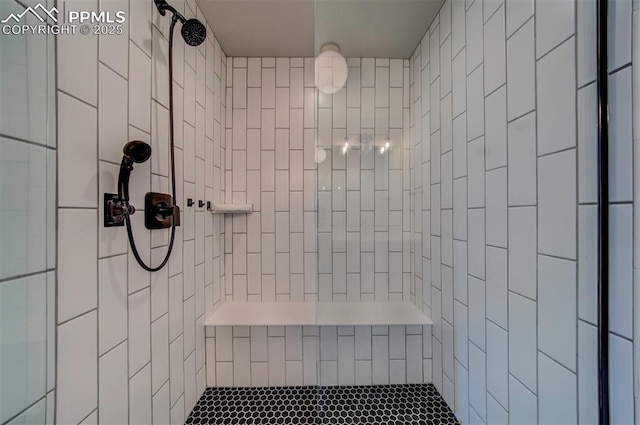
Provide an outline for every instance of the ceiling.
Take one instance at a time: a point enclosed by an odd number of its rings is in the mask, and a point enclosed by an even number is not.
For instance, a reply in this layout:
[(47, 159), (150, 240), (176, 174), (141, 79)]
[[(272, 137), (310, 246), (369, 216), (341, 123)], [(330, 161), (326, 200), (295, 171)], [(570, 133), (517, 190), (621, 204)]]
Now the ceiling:
[(227, 56), (315, 56), (323, 44), (330, 41), (339, 44), (342, 54), (347, 57), (366, 57), (409, 58), (442, 4), (444, 0), (196, 0)]

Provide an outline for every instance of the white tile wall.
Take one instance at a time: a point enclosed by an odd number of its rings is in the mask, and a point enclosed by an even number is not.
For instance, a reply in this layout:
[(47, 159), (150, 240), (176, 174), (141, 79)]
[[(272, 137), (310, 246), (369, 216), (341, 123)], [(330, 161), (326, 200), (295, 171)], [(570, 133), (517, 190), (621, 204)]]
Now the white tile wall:
[[(106, 36), (99, 38), (58, 37), (59, 63), (58, 107), (61, 149), (59, 186), (60, 190), (58, 238), (59, 262), (58, 321), (58, 366), (57, 423), (79, 423), (91, 413), (102, 423), (183, 423), (204, 388), (204, 360), (204, 315), (224, 299), (224, 219), (207, 214), (202, 208), (187, 208), (185, 198), (216, 202), (224, 201), (225, 181), (226, 133), (220, 129), (225, 125), (226, 56), (209, 27), (207, 40), (201, 48), (186, 47), (178, 35), (175, 39), (174, 71), (177, 199), (184, 213), (169, 266), (154, 275), (143, 271), (133, 259), (124, 228), (102, 229), (102, 192), (116, 191), (117, 172), (123, 145), (131, 139), (150, 142), (153, 152), (150, 162), (136, 165), (131, 178), (132, 203), (142, 212), (144, 194), (149, 191), (169, 192), (168, 91), (168, 18), (160, 18), (150, 3), (122, 0), (109, 6), (126, 11), (131, 26), (122, 37)], [(137, 245), (143, 260), (156, 266), (165, 255), (168, 232), (145, 230), (140, 212), (132, 216)], [(193, 2), (178, 1), (172, 5), (188, 18), (202, 15)], [(88, 58), (81, 67), (75, 59), (63, 59), (72, 52)]]
[[(410, 100), (408, 96), (409, 61), (348, 58), (350, 70), (346, 88), (331, 96), (322, 95), (314, 102), (313, 80), (302, 76), (313, 72), (313, 58), (234, 58), (231, 70), (235, 80), (227, 82), (229, 100), (227, 134), (234, 139), (232, 155), (226, 159), (228, 200), (242, 200), (253, 204), (255, 212), (249, 216), (227, 217), (226, 224), (233, 232), (227, 247), (227, 265), (232, 267), (225, 296), (236, 301), (268, 301), (325, 300), (329, 301), (410, 300), (419, 289), (410, 287), (410, 188), (408, 130)], [(316, 383), (355, 384), (421, 382), (430, 380), (430, 375), (423, 374), (424, 359), (430, 358), (430, 353), (392, 353), (388, 349), (395, 346), (386, 332), (371, 339), (371, 327), (357, 327), (354, 332), (369, 331), (366, 338), (353, 338), (353, 328), (346, 334), (336, 334), (336, 328), (323, 329), (321, 341), (313, 331), (304, 337), (305, 352), (282, 361), (279, 351), (284, 345), (288, 353), (300, 341), (292, 335), (300, 328), (287, 328), (286, 335), (259, 327), (252, 327), (246, 336), (220, 337), (232, 331), (219, 327), (208, 339), (207, 354), (217, 373), (209, 373), (208, 385), (260, 385)], [(412, 329), (396, 337), (403, 348), (408, 340), (421, 341), (424, 329)], [(326, 160), (316, 164), (316, 130), (318, 143), (325, 150)], [(320, 349), (319, 375), (315, 367), (317, 355), (312, 348)], [(452, 228), (450, 224), (448, 254), (452, 257)], [(341, 154), (346, 137), (350, 146), (346, 155)], [(383, 155), (379, 150), (388, 140), (390, 147)], [(247, 347), (252, 351), (251, 360), (243, 357)], [(355, 352), (349, 352), (347, 340), (354, 344)], [(259, 355), (268, 346), (270, 355)], [(334, 353), (327, 357), (329, 346)], [(313, 118), (318, 114), (318, 127)], [(246, 72), (250, 81), (245, 83)]]
[[(588, 105), (593, 75), (587, 68), (590, 15), (580, 2), (519, 0), (462, 2), (448, 1), (409, 61), (350, 60), (349, 87), (335, 96), (319, 96), (317, 126), (311, 60), (236, 58), (228, 61), (213, 36), (202, 51), (178, 45), (177, 97), (182, 104), (177, 152), (184, 162), (182, 198), (208, 195), (215, 201), (253, 202), (256, 212), (250, 217), (211, 218), (202, 211), (185, 211), (176, 265), (152, 279), (123, 257), (122, 240), (103, 250), (95, 216), (109, 166), (124, 143), (123, 116), (103, 112), (122, 97), (123, 81), (128, 82), (128, 138), (149, 138), (159, 155), (165, 145), (152, 117), (166, 107), (164, 88), (152, 88), (148, 75), (166, 73), (155, 52), (166, 46), (166, 22), (153, 18), (151, 6), (130, 2), (131, 30), (128, 49), (109, 49), (108, 40), (59, 38), (59, 57), (81, 50), (88, 58), (83, 69), (68, 70), (70, 61), (59, 60), (60, 135), (61, 170), (82, 163), (71, 177), (60, 174), (58, 377), (57, 418), (59, 423), (106, 418), (102, 405), (130, 405), (130, 421), (182, 422), (201, 388), (193, 392), (196, 375), (203, 376), (204, 354), (198, 354), (203, 315), (224, 299), (279, 300), (410, 299), (434, 317), (435, 329), (358, 327), (354, 329), (242, 328), (207, 330), (208, 385), (357, 384), (404, 382), (418, 374), (437, 383), (461, 419), (474, 418), (489, 423), (575, 422), (594, 402), (581, 384), (592, 347), (576, 329), (576, 297), (587, 300), (582, 283), (585, 244), (577, 244), (590, 221), (578, 221), (578, 203), (592, 203), (593, 145), (587, 123), (593, 116), (574, 105)], [(612, 56), (612, 119), (613, 173), (615, 209), (614, 246), (620, 249), (613, 272), (614, 302), (624, 306), (612, 320), (616, 327), (614, 358), (627, 368), (614, 371), (614, 384), (624, 402), (618, 421), (630, 421), (633, 383), (624, 372), (631, 364), (631, 226), (632, 221), (630, 95), (630, 11), (628, 2), (614, 9), (616, 47)], [(352, 133), (390, 136), (393, 145), (387, 156), (350, 151), (346, 161), (338, 149)], [(136, 167), (137, 193), (166, 184), (166, 156), (157, 155), (148, 169)], [(157, 261), (167, 240), (141, 233), (142, 254)], [(97, 380), (126, 355), (129, 375)], [(315, 131), (329, 153), (325, 161), (316, 167)], [(64, 276), (77, 269), (77, 257), (82, 255), (82, 287)], [(164, 283), (177, 292), (166, 302), (151, 289)], [(83, 151), (72, 151), (72, 140), (85, 131)], [(63, 120), (84, 115), (82, 132)], [(177, 6), (188, 17), (198, 13), (189, 2)], [(84, 221), (86, 232), (64, 231), (71, 228)], [(128, 262), (128, 277), (119, 276), (124, 259)], [(388, 237), (402, 226), (402, 241)], [(405, 351), (391, 341), (405, 339)], [(90, 248), (75, 253), (74, 243)], [(110, 80), (118, 90), (104, 90)]]
[[(594, 377), (587, 369), (594, 364), (595, 343), (586, 329), (595, 321), (595, 231), (595, 174), (596, 168), (595, 81), (595, 2), (514, 0), (465, 2), (452, 0), (450, 10), (444, 6), (432, 25), (451, 27), (452, 57), (441, 54), (449, 39), (441, 33), (428, 31), (411, 58), (410, 160), (413, 219), (411, 229), (417, 242), (412, 244), (412, 287), (433, 317), (433, 381), (441, 392), (448, 392), (446, 366), (454, 360), (456, 369), (454, 410), (463, 423), (576, 423), (578, 416), (593, 417), (592, 406), (597, 405)], [(612, 208), (612, 243), (618, 251), (611, 269), (617, 298), (612, 319), (621, 342), (630, 343), (630, 260), (632, 227), (629, 214), (631, 172), (630, 92), (628, 43), (622, 42), (616, 48), (611, 84), (615, 94), (612, 109), (612, 152), (619, 158), (611, 161), (612, 200), (621, 203)], [(448, 186), (450, 158), (443, 142), (443, 127), (439, 121), (450, 107), (453, 111), (453, 184)], [(629, 39), (629, 2), (623, 2), (611, 13), (615, 38)], [(453, 266), (454, 322), (449, 321), (443, 298), (445, 291), (442, 269)], [(453, 200), (453, 261), (445, 254), (449, 199)], [(432, 95), (450, 77), (452, 82), (452, 104), (443, 96)], [(452, 324), (454, 347), (452, 354), (445, 347), (445, 331)], [(623, 349), (617, 356), (622, 365), (632, 366)], [(627, 383), (619, 383), (625, 398), (632, 394)], [(441, 46), (439, 55), (433, 55), (434, 46)]]

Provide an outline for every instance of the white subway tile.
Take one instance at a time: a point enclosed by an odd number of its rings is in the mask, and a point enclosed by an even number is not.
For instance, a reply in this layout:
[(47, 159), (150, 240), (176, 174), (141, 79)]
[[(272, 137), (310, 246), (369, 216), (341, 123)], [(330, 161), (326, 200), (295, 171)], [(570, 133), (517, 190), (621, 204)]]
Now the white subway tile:
[[(238, 68), (234, 67), (233, 72), (233, 108), (246, 108), (247, 104), (247, 70), (243, 68)], [(234, 115), (236, 112), (234, 110)]]
[[(597, 116), (596, 85), (593, 84), (578, 90), (578, 183), (579, 203), (597, 202)], [(627, 161), (620, 157), (620, 161)], [(622, 164), (616, 160), (617, 165)]]
[(97, 298), (98, 286), (97, 281), (98, 273), (97, 250), (97, 219), (95, 210), (61, 209), (58, 212), (58, 265), (58, 322), (60, 323), (97, 307)]
[[(455, 416), (463, 423), (469, 423), (469, 381), (468, 370), (458, 362), (456, 362), (455, 385)], [(460, 4), (464, 14), (464, 2), (453, 2), (455, 11), (455, 5)]]
[(108, 424), (127, 423), (128, 419), (127, 414), (129, 410), (129, 403), (127, 391), (122, 389), (127, 388), (128, 380), (127, 370), (123, 366), (127, 360), (127, 344), (125, 343), (118, 346), (99, 359), (99, 386), (98, 390), (99, 396), (99, 407), (98, 411), (100, 423)]
[(454, 327), (448, 322), (443, 320), (442, 327), (442, 355), (443, 379), (443, 385), (446, 385), (447, 381), (451, 381), (455, 378), (454, 365), (455, 364), (454, 355), (455, 350), (454, 347), (455, 343), (454, 338)]
[(269, 386), (281, 386), (286, 384), (285, 352), (285, 337), (269, 337), (268, 340), (269, 361), (268, 366)]
[(374, 87), (375, 79), (375, 60), (371, 58), (361, 58), (361, 83), (363, 87)]
[(537, 407), (538, 403), (537, 396), (526, 387), (517, 379), (510, 375), (509, 380), (509, 419), (511, 423), (537, 423), (538, 411)]
[(305, 336), (303, 339), (303, 381), (304, 385), (316, 385), (318, 381), (317, 378), (317, 365), (318, 345), (316, 336)]
[[(576, 146), (576, 112), (575, 101), (576, 97), (575, 80), (575, 65), (574, 38), (564, 43), (552, 52), (539, 60), (537, 67), (537, 89), (538, 155), (547, 154)], [(561, 1), (557, 3), (568, 3)]]
[(610, 85), (610, 118), (611, 122), (610, 131), (610, 160), (609, 177), (611, 189), (610, 201), (629, 201), (633, 199), (632, 189), (633, 173), (632, 156), (632, 90), (631, 69), (627, 68), (616, 73), (609, 77)]
[(247, 75), (247, 83), (248, 87), (261, 87), (261, 58), (257, 57), (258, 58), (248, 58), (248, 62), (247, 67), (248, 68)]
[(508, 168), (509, 192), (508, 201), (510, 206), (525, 205), (532, 205), (536, 203), (536, 148), (535, 111), (508, 124), (509, 165)]
[[(67, 33), (62, 35), (62, 31), (57, 38), (57, 54), (59, 59), (57, 63), (57, 84), (58, 88), (92, 105), (97, 105), (98, 79), (98, 37), (92, 34), (80, 37)], [(94, 11), (97, 6), (97, 1), (93, 0), (84, 4), (84, 6)], [(67, 1), (65, 6), (74, 8), (74, 4)], [(81, 61), (73, 60), (78, 57), (82, 57)]]
[(509, 208), (509, 290), (516, 292), (527, 297), (535, 299), (537, 292), (536, 247), (536, 207), (527, 207), (525, 208)]
[(467, 269), (467, 243), (463, 241), (454, 240), (454, 266), (453, 270), (454, 280), (454, 298), (466, 304), (467, 300), (467, 284), (468, 280)]
[(506, 102), (506, 87), (504, 86), (487, 97), (485, 101), (486, 118), (486, 169), (492, 169), (507, 165), (507, 125)]
[(262, 84), (261, 88), (262, 92), (262, 108), (275, 108), (275, 69), (263, 68), (262, 71)]
[(127, 101), (127, 81), (111, 70), (104, 65), (100, 65), (99, 70), (100, 79), (99, 84), (98, 123), (99, 151), (99, 158), (119, 163), (122, 157), (122, 149), (128, 138), (127, 130), (128, 124), (127, 109), (123, 107)]
[(440, 47), (440, 97), (444, 96), (449, 93), (451, 93), (452, 87), (452, 63), (451, 40), (448, 36)]
[(508, 406), (508, 333), (504, 330), (490, 321), (487, 321), (487, 390), (502, 406)]
[(233, 338), (233, 350), (234, 354), (233, 365), (233, 381), (235, 386), (251, 386), (250, 351), (250, 338)]
[(499, 424), (505, 425), (509, 423), (508, 413), (500, 403), (496, 401), (494, 397), (490, 394), (488, 394), (487, 399), (487, 423), (494, 424), (498, 425)]
[(261, 110), (261, 88), (248, 88), (247, 99), (247, 128), (260, 128)]
[(129, 376), (133, 375), (151, 360), (151, 345), (150, 298), (150, 289), (145, 289), (129, 296), (128, 307), (128, 338), (129, 360)]
[(483, 42), (484, 48), (485, 84), (484, 90), (487, 95), (506, 82), (505, 33), (505, 15), (504, 8), (499, 8), (495, 14), (487, 13), (487, 6), (492, 3), (485, 1), (485, 19), (491, 16), (484, 26), (484, 38)]
[(487, 268), (486, 283), (486, 296), (487, 318), (503, 328), (507, 329), (508, 325), (508, 291), (507, 284), (508, 280), (507, 271), (508, 267), (507, 260), (507, 250), (488, 246), (486, 252), (486, 264)]
[(474, 411), (482, 418), (486, 418), (486, 392), (487, 388), (486, 367), (486, 354), (473, 344), (470, 344), (469, 355), (469, 402)]
[(463, 240), (467, 239), (467, 178), (461, 178), (453, 181), (453, 234), (455, 239)]
[(372, 336), (372, 367), (373, 371), (372, 378), (373, 385), (385, 384), (389, 384), (389, 353), (388, 336)]
[(286, 57), (277, 57), (276, 60), (276, 87), (289, 87), (289, 78), (290, 74), (289, 63), (290, 59)]
[(534, 13), (534, 0), (518, 0), (506, 5), (506, 13), (507, 31), (506, 33), (507, 37), (511, 36), (513, 32), (522, 26)]
[[(173, 407), (171, 413), (176, 407), (175, 405), (184, 393), (184, 368), (183, 345), (183, 338), (182, 335), (169, 344), (169, 366), (170, 400)], [(181, 419), (184, 420), (184, 415)]]
[(634, 394), (633, 396), (634, 381), (632, 376), (629, 372), (629, 367), (633, 362), (633, 346), (632, 342), (616, 335), (610, 335), (610, 367), (611, 373), (610, 387), (612, 404), (611, 409), (611, 419), (613, 423), (632, 423), (634, 420)]
[(484, 152), (485, 148), (484, 143), (484, 138), (482, 137), (468, 143), (468, 207), (483, 207), (485, 204), (484, 172), (485, 168), (485, 157)]
[[(597, 63), (596, 54), (596, 38), (597, 34), (596, 27), (596, 20), (597, 16), (596, 3), (592, 2), (577, 2), (576, 6), (577, 10), (576, 16), (577, 26), (576, 32), (577, 40), (577, 78), (578, 86), (581, 87), (590, 82), (596, 80), (596, 67)], [(617, 5), (613, 7), (618, 11)], [(622, 44), (626, 41), (619, 40)]]
[(169, 318), (169, 340), (172, 341), (183, 331), (183, 305), (182, 301), (183, 297), (183, 275), (178, 275), (169, 279), (168, 290), (168, 298), (169, 302), (168, 306)]
[(354, 345), (354, 337), (351, 336), (338, 337), (338, 381), (339, 385), (355, 385), (355, 368)]
[(539, 388), (539, 418), (541, 423), (550, 423), (556, 421), (560, 423), (577, 423), (577, 380), (576, 375), (564, 368), (541, 352), (538, 354)]
[(455, 331), (454, 336), (454, 356), (457, 361), (458, 362), (465, 367), (468, 367), (468, 362), (469, 332), (468, 310), (467, 306), (456, 300), (454, 303), (454, 327)]
[(97, 153), (97, 113), (96, 109), (61, 92), (58, 97), (59, 123), (59, 139), (65, 143), (59, 143), (58, 152), (59, 165), (58, 170), (58, 206), (63, 207), (97, 207), (97, 192), (98, 188), (95, 176), (98, 170), (96, 161)]
[(483, 30), (483, 15), (482, 3), (478, 2), (473, 4), (467, 11), (466, 18), (466, 60), (467, 74), (474, 70), (483, 60), (483, 38), (482, 34)]
[(470, 141), (484, 134), (485, 129), (485, 112), (483, 86), (483, 70), (481, 66), (470, 74), (467, 78), (467, 136)]
[(99, 345), (101, 354), (112, 348), (127, 338), (127, 286), (126, 263), (127, 259), (125, 255), (104, 259), (99, 261), (99, 282), (98, 301), (99, 323)]
[(486, 296), (485, 282), (474, 277), (470, 276), (469, 279), (469, 340), (479, 347), (481, 349), (485, 350), (485, 343), (486, 335), (485, 328), (486, 306), (485, 302)]
[(597, 331), (596, 327), (583, 321), (578, 321), (578, 371), (577, 375), (579, 392), (578, 395), (578, 414), (580, 419), (593, 423), (598, 423), (598, 406), (597, 402), (598, 392), (598, 382), (597, 375), (598, 371), (597, 360)]
[(613, 2), (608, 14), (609, 26), (612, 30), (609, 35), (609, 48), (608, 69), (613, 70), (631, 62), (631, 52), (633, 35), (632, 34), (632, 2), (629, 0)]
[(169, 322), (168, 315), (164, 315), (151, 324), (151, 349), (152, 371), (152, 388), (154, 392), (157, 392), (169, 378), (169, 339), (168, 334)]
[(129, 386), (128, 403), (129, 410), (128, 423), (151, 423), (152, 417), (152, 404), (151, 381), (151, 366), (150, 364), (145, 367), (127, 382)]
[(576, 370), (576, 320), (577, 314), (575, 300), (577, 296), (576, 267), (575, 262), (540, 255), (538, 259), (539, 288), (538, 293), (538, 325), (539, 329), (538, 344), (540, 350), (569, 369)]
[(576, 212), (575, 208), (577, 195), (576, 190), (576, 167), (575, 150), (565, 151), (541, 158), (538, 162), (538, 198), (539, 202), (538, 219), (539, 226), (538, 230), (539, 248), (540, 253), (552, 255), (570, 259), (576, 259)]
[(536, 2), (536, 57), (540, 57), (551, 50), (567, 38), (575, 33), (575, 5), (573, 1), (561, 0), (563, 1), (552, 2), (542, 1)]
[(580, 205), (578, 211), (578, 317), (593, 324), (597, 323), (597, 260), (596, 262), (598, 245), (597, 240), (597, 205)]
[[(517, 31), (507, 42), (507, 79), (508, 119), (510, 120), (519, 117), (535, 108), (535, 67), (534, 44), (534, 24), (532, 19)], [(534, 1), (521, 0), (513, 2), (514, 8), (518, 13), (528, 14), (528, 5)], [(511, 5), (507, 5), (507, 9), (508, 23)]]
[[(465, 53), (463, 51), (453, 58), (451, 69), (452, 77), (451, 75), (452, 83), (452, 114), (455, 118), (464, 111), (466, 110), (466, 80), (465, 57)], [(457, 2), (453, 1), (455, 11)], [(462, 12), (462, 18), (464, 21), (464, 9)], [(464, 28), (462, 25), (462, 32), (464, 32)], [(455, 36), (452, 42), (455, 43)]]
[(633, 274), (632, 270), (633, 256), (632, 209), (631, 205), (615, 205), (610, 208), (610, 218), (609, 222), (610, 232), (609, 246), (611, 255), (609, 277), (613, 284), (610, 291), (610, 305), (617, 306), (610, 312), (610, 330), (615, 333), (631, 339), (633, 335), (632, 313), (633, 307)]
[(451, 23), (452, 33), (451, 37), (452, 41), (452, 52), (454, 56), (465, 46), (465, 2), (459, 1), (451, 1), (451, 7), (452, 25)]
[(93, 311), (63, 324), (58, 327), (57, 340), (58, 351), (57, 355), (56, 418), (60, 423), (78, 423), (98, 407), (98, 361), (96, 328), (97, 324), (97, 313)]
[(150, 132), (151, 117), (150, 113), (151, 101), (151, 84), (149, 78), (151, 74), (151, 59), (135, 44), (130, 42), (129, 65), (129, 123), (146, 132)]
[(486, 243), (489, 245), (507, 248), (507, 187), (507, 169), (505, 167), (486, 172)]
[(515, 377), (532, 391), (537, 391), (537, 348), (536, 337), (537, 331), (536, 308), (536, 303), (528, 299), (513, 293), (509, 293), (509, 373)]
[[(422, 134), (432, 132), (440, 128), (440, 114), (441, 116), (440, 100), (438, 94), (440, 91), (440, 79), (437, 79), (429, 86), (425, 80), (423, 80), (422, 109), (422, 113), (428, 111), (431, 119), (427, 121), (430, 125), (425, 128), (424, 121), (423, 122)], [(423, 72), (423, 79), (426, 74), (428, 76), (428, 70), (432, 67), (429, 65)], [(429, 131), (425, 131), (428, 127)], [(419, 133), (416, 129), (416, 133), (419, 134)]]
[(485, 274), (485, 229), (484, 225), (485, 221), (485, 209), (471, 209), (468, 211), (469, 229), (468, 256), (468, 273), (479, 278), (483, 279)]
[(276, 109), (275, 113), (276, 121), (276, 128), (285, 128), (289, 127), (289, 113), (290, 101), (289, 88), (285, 88), (277, 87), (276, 90)]

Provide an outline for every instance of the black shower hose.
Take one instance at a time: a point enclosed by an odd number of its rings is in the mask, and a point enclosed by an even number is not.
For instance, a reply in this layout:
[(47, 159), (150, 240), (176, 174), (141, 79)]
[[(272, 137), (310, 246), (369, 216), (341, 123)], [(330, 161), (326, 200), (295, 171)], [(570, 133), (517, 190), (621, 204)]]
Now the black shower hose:
[[(175, 25), (178, 19), (175, 13), (171, 21), (169, 37), (169, 93), (170, 135), (169, 134), (170, 150), (171, 182), (173, 205), (177, 205), (176, 194), (175, 167), (174, 138), (173, 91), (173, 36)], [(176, 230), (176, 217), (173, 215), (170, 240), (167, 252), (162, 262), (156, 267), (151, 267), (147, 265), (141, 257), (136, 246), (129, 214), (125, 212), (125, 218), (128, 237), (132, 250), (134, 256), (139, 265), (145, 270), (149, 272), (156, 272), (160, 270), (167, 264), (173, 249)]]

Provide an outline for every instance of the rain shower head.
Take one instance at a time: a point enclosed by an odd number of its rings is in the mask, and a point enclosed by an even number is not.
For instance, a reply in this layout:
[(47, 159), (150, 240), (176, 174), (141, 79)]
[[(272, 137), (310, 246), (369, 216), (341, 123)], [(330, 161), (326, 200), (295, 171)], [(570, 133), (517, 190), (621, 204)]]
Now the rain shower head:
[(199, 20), (195, 19), (189, 19), (185, 21), (184, 20), (181, 32), (184, 40), (188, 45), (193, 46), (197, 46), (201, 44), (205, 41), (206, 37), (206, 28)]
[(174, 8), (167, 3), (166, 0), (153, 0), (160, 14), (164, 16), (167, 11), (171, 12), (173, 15), (172, 19), (179, 20), (182, 24), (182, 28), (181, 33), (184, 40), (189, 46), (197, 46), (203, 43), (206, 38), (206, 27), (197, 19), (187, 19), (183, 16)]

